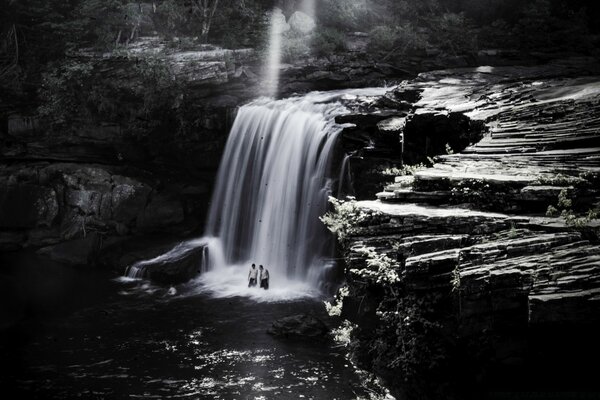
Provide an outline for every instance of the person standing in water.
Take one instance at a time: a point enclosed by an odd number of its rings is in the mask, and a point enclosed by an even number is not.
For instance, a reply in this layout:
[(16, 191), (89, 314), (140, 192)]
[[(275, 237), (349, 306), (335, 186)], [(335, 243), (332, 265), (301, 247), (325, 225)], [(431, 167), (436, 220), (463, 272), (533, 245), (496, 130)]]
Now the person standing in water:
[(257, 279), (258, 271), (256, 268), (255, 264), (252, 264), (252, 265), (249, 271), (248, 278), (248, 287), (255, 287), (257, 284)]
[(264, 288), (262, 289), (267, 290), (269, 289), (269, 271), (261, 265), (259, 266), (260, 274), (260, 288)]

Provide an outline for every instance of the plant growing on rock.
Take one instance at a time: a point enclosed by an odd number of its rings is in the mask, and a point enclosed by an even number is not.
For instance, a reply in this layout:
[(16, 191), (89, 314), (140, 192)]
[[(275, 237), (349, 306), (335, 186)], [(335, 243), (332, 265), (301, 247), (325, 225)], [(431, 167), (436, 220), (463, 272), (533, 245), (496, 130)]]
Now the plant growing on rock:
[(412, 295), (398, 298), (389, 298), (383, 301), (378, 310), (377, 314), (381, 321), (376, 331), (376, 339), (370, 345), (370, 353), (372, 354), (374, 367), (380, 371), (398, 371), (405, 381), (420, 379), (420, 375), (436, 368), (445, 359), (444, 343), (439, 333), (440, 325), (427, 315), (433, 312), (431, 305), (435, 302), (427, 297), (432, 295), (426, 295), (423, 299)]
[(388, 56), (394, 53), (401, 54), (405, 54), (409, 52), (422, 50), (427, 47), (427, 37), (414, 28), (413, 24), (407, 23), (402, 25), (384, 25), (378, 26), (371, 30), (369, 34), (370, 38), (369, 45), (369, 50), (373, 52), (381, 52), (388, 53)]
[(507, 206), (505, 199), (512, 190), (510, 187), (492, 187), (487, 181), (480, 179), (466, 179), (458, 182), (451, 190), (452, 199), (454, 203), (469, 203), (476, 207), (487, 210), (492, 209), (497, 209), (504, 210)]
[(342, 311), (343, 299), (349, 295), (349, 288), (346, 286), (342, 286), (338, 291), (335, 297), (334, 296), (334, 301), (330, 303), (331, 302), (325, 301), (324, 303), (327, 311), (330, 316), (340, 316)]
[(347, 50), (347, 45), (344, 33), (338, 30), (331, 28), (321, 28), (313, 34), (311, 45), (312, 51), (316, 57), (326, 57), (332, 54), (343, 52)]
[(370, 247), (363, 247), (365, 248), (356, 249), (356, 252), (364, 255), (366, 260), (366, 268), (356, 269), (351, 269), (350, 272), (361, 278), (365, 279), (371, 283), (382, 285), (386, 285), (393, 291), (393, 285), (400, 281), (400, 277), (398, 273), (398, 263), (386, 255), (376, 252), (374, 248)]
[(382, 171), (381, 170), (381, 174), (385, 176), (411, 176), (415, 174), (415, 173), (419, 171), (427, 168), (426, 164), (420, 163), (419, 164), (409, 165), (405, 165), (400, 168), (387, 168)]
[(348, 346), (352, 341), (352, 333), (356, 326), (356, 325), (345, 319), (338, 328), (332, 330), (333, 339), (338, 343), (343, 346)]
[(320, 219), (332, 233), (336, 234), (339, 241), (343, 243), (348, 236), (357, 232), (357, 225), (366, 220), (367, 217), (373, 213), (358, 207), (354, 198), (348, 197), (347, 201), (337, 199), (330, 196), (329, 199), (329, 203), (333, 206), (333, 210), (320, 217)]
[(598, 208), (589, 209), (586, 213), (577, 215), (573, 210), (573, 200), (570, 194), (570, 190), (567, 188), (564, 188), (559, 192), (557, 206), (549, 205), (545, 214), (549, 217), (555, 217), (560, 216), (564, 220), (566, 225), (577, 228), (582, 228), (589, 225), (594, 220), (598, 219), (600, 212)]

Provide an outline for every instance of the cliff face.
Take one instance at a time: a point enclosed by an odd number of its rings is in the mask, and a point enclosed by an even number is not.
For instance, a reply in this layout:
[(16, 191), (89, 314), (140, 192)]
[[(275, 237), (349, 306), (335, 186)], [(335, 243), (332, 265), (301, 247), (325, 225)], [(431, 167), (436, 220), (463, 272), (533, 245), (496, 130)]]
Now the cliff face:
[[(229, 127), (241, 98), (214, 94), (213, 86), (226, 82), (235, 72), (235, 66), (249, 58), (249, 52), (204, 50), (192, 53), (163, 54), (152, 61), (166, 66), (165, 76), (148, 78), (149, 71), (139, 67), (140, 59), (133, 48), (129, 57), (79, 53), (76, 61), (66, 66), (45, 84), (56, 86), (41, 104), (15, 104), (3, 114), (4, 122), (0, 136), (0, 249), (39, 248), (62, 261), (85, 265), (101, 249), (112, 243), (136, 236), (157, 232), (181, 235), (200, 229), (209, 202), (211, 189)], [(172, 83), (175, 89), (161, 86), (160, 78)], [(72, 71), (77, 68), (85, 69), (85, 73)]]
[[(138, 251), (122, 243), (132, 238), (152, 234), (187, 235), (201, 232), (215, 178), (230, 127), (238, 107), (260, 95), (262, 62), (252, 49), (230, 50), (207, 46), (184, 50), (172, 49), (158, 38), (150, 37), (133, 42), (124, 53), (99, 54), (81, 49), (44, 76), (37, 98), (19, 99), (0, 106), (0, 251), (28, 248), (39, 249), (62, 261), (81, 264), (104, 259), (99, 253)], [(322, 60), (297, 66), (282, 66), (280, 97), (313, 90), (380, 85), (383, 80), (405, 77), (407, 72), (387, 64), (374, 64), (351, 54), (334, 60)], [(120, 265), (125, 262), (112, 259), (107, 263)], [(133, 259), (123, 254), (128, 263)]]
[(425, 73), (387, 94), (397, 99), (412, 97), (400, 137), (404, 139), (405, 159), (418, 160), (445, 152), (451, 153), (437, 156), (432, 167), (419, 169), (412, 175), (399, 176), (380, 193), (377, 201), (362, 201), (337, 205), (337, 219), (329, 225), (338, 232), (347, 264), (347, 291), (340, 296), (342, 317), (356, 324), (353, 334), (353, 354), (362, 365), (383, 377), (399, 398), (468, 398), (496, 392), (527, 390), (597, 390), (594, 374), (586, 366), (600, 355), (596, 338), (600, 330), (600, 247), (598, 243), (599, 224), (596, 215), (600, 199), (600, 81), (596, 76), (574, 77), (594, 73), (565, 63), (536, 68), (483, 68)]

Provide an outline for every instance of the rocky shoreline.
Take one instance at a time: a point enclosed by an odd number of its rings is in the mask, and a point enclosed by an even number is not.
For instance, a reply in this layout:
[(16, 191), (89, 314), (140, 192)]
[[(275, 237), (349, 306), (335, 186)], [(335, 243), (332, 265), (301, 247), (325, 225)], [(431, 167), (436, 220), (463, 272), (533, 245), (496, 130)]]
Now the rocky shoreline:
[[(582, 360), (593, 361), (600, 353), (600, 348), (593, 338), (600, 332), (600, 248), (597, 241), (600, 228), (596, 212), (600, 204), (599, 180), (600, 168), (600, 79), (562, 64), (539, 68), (487, 67), (420, 74), (417, 79), (404, 83), (388, 95), (400, 98), (414, 97), (399, 134), (412, 161), (434, 156), (434, 164), (398, 177), (372, 200), (338, 203), (333, 218), (325, 221), (338, 234), (346, 263), (347, 287), (340, 292), (334, 311), (355, 324), (351, 349), (360, 365), (381, 375), (398, 398), (467, 398), (507, 391), (556, 390), (585, 391), (594, 388), (594, 379)], [(438, 121), (461, 115), (469, 120), (462, 137), (474, 123), (481, 126), (484, 137), (458, 149), (452, 130)], [(446, 146), (448, 155), (440, 151)]]

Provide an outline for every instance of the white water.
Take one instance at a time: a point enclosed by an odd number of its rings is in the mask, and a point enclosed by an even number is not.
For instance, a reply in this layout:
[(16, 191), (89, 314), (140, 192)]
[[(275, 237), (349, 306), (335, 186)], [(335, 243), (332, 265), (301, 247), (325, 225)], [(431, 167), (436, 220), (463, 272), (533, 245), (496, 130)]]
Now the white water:
[[(315, 92), (305, 96), (282, 100), (260, 99), (240, 108), (229, 137), (219, 170), (204, 237), (179, 244), (171, 251), (154, 259), (141, 262), (130, 267), (128, 277), (143, 277), (143, 269), (154, 264), (182, 258), (191, 250), (200, 246), (205, 248), (201, 276), (189, 286), (196, 291), (209, 291), (220, 298), (241, 295), (264, 301), (289, 299), (317, 295), (327, 269), (332, 267), (332, 237), (318, 218), (327, 211), (327, 197), (337, 191), (337, 180), (340, 175), (340, 165), (332, 165), (333, 149), (342, 126), (335, 124), (334, 117), (348, 112), (340, 100), (360, 96), (382, 94), (385, 89), (363, 89), (332, 92)], [(248, 269), (252, 263), (264, 265), (270, 272), (270, 287), (268, 291), (247, 287)]]

